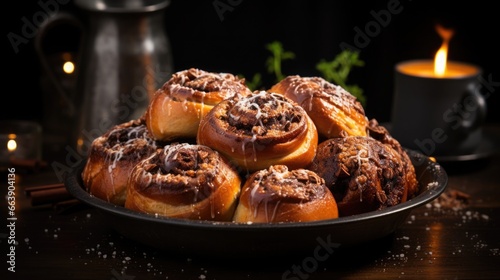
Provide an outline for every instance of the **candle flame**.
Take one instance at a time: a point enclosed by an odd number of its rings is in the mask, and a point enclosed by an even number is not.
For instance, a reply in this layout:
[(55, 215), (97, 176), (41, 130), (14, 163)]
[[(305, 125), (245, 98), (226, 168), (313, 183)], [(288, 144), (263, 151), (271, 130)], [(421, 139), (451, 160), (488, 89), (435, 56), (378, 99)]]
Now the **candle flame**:
[(442, 45), (441, 46), (437, 52), (435, 56), (434, 63), (434, 73), (438, 76), (444, 76), (446, 71), (447, 60), (448, 48), (449, 42), (454, 33), (455, 32), (451, 29), (447, 29), (443, 27), (440, 25), (436, 25), (436, 30), (441, 38), (443, 39)]

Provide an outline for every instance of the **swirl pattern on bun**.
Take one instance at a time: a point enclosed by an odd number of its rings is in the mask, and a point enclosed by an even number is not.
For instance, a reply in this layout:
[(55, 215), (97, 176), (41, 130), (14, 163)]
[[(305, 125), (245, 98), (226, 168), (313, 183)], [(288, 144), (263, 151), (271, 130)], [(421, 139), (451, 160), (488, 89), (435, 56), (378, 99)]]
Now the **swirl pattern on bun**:
[(338, 217), (338, 211), (335, 199), (322, 178), (310, 170), (304, 169), (289, 170), (285, 165), (275, 165), (263, 170), (258, 171), (252, 174), (246, 181), (243, 187), (239, 202), (233, 219), (235, 222), (254, 223), (304, 222), (330, 219), (334, 219)]
[(137, 211), (161, 216), (199, 220), (228, 221), (232, 218), (241, 187), (241, 180), (238, 174), (217, 152), (206, 146), (183, 143), (174, 143), (157, 150), (154, 154), (137, 164), (131, 173), (125, 207)]
[(140, 161), (147, 157), (155, 151), (158, 143), (152, 138), (147, 129), (143, 118), (117, 125), (113, 127), (92, 142), (87, 161), (82, 173), (82, 178), (85, 186), (92, 195), (117, 205), (124, 205), (126, 197), (127, 180), (132, 168)]
[(294, 102), (282, 95), (265, 91), (256, 91), (246, 96), (239, 96), (227, 99), (218, 104), (204, 117), (200, 123), (197, 139), (197, 143), (211, 147), (230, 159), (242, 169), (250, 172), (267, 168), (272, 165), (281, 164), (286, 165), (292, 169), (302, 168), (310, 164), (316, 152), (318, 137), (315, 125), (303, 109)]

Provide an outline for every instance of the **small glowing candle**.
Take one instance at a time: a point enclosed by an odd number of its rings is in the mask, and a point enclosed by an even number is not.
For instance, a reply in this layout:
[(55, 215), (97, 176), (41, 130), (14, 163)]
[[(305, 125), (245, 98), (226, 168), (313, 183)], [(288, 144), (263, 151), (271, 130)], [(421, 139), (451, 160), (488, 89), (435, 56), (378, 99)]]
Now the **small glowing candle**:
[[(15, 140), (15, 134), (13, 134), (9, 135), (10, 140), (7, 143), (7, 148), (10, 153), (14, 152), (17, 148), (17, 142)], [(11, 135), (12, 135), (14, 136), (12, 137)]]
[(30, 121), (14, 120), (9, 120), (5, 121), (0, 121), (0, 170), (4, 170), (5, 168), (10, 166), (13, 161), (26, 160), (40, 160), (42, 151), (42, 128), (38, 123)]

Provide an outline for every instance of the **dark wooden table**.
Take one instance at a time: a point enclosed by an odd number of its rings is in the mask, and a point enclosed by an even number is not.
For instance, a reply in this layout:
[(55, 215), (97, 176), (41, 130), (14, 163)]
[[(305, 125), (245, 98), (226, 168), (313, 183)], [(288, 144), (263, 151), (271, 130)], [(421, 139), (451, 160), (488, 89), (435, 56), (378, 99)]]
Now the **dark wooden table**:
[[(2, 263), (1, 279), (162, 279), (356, 279), (500, 279), (500, 156), (495, 154), (486, 158), (472, 161), (442, 163), (450, 178), (445, 195), (454, 189), (470, 196), (467, 204), (454, 209), (434, 202), (415, 209), (401, 227), (388, 236), (370, 243), (337, 250), (325, 260), (308, 262), (307, 256), (264, 260), (243, 260), (230, 256), (226, 259), (208, 259), (204, 257), (178, 255), (148, 247), (119, 235), (98, 211), (82, 204), (56, 208), (51, 205), (32, 206), (24, 191), (27, 187), (59, 182), (50, 167), (38, 172), (16, 170), (15, 199), (15, 221), (9, 219), (7, 199), (1, 199), (0, 210), (3, 223), (0, 232)], [(7, 171), (2, 176), (2, 197), (6, 197), (8, 188)], [(7, 270), (15, 264), (15, 273)], [(13, 238), (18, 242), (14, 245), (10, 243)]]

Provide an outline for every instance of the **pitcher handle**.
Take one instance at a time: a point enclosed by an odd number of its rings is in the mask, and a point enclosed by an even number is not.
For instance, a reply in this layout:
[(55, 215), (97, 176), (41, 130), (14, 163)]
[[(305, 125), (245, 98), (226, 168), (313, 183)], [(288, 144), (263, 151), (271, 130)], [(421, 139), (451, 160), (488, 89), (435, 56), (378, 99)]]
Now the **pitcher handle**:
[[(70, 24), (79, 28), (82, 34), (83, 34), (83, 23), (75, 16), (66, 12), (59, 12), (52, 15), (40, 25), (36, 37), (35, 35), (34, 45), (36, 52), (39, 58), (42, 70), (46, 72), (48, 78), (55, 88), (55, 92), (63, 103), (66, 110), (66, 114), (70, 117), (74, 117), (76, 114), (76, 106), (72, 101), (69, 94), (64, 90), (62, 84), (57, 78), (54, 72), (52, 71), (47, 58), (43, 50), (42, 44), (49, 30), (56, 26), (63, 24)], [(83, 35), (82, 35), (80, 41), (81, 46), (82, 44)], [(77, 75), (78, 67), (75, 70), (75, 75)], [(80, 54), (82, 49), (80, 45)], [(75, 64), (79, 66), (79, 63)]]
[(473, 131), (480, 127), (486, 118), (487, 111), (487, 107), (485, 99), (481, 93), (482, 89), (480, 85), (471, 84), (467, 89), (463, 95), (461, 103), (469, 115), (469, 118), (463, 118), (460, 124), (460, 129), (463, 133), (468, 134)]

